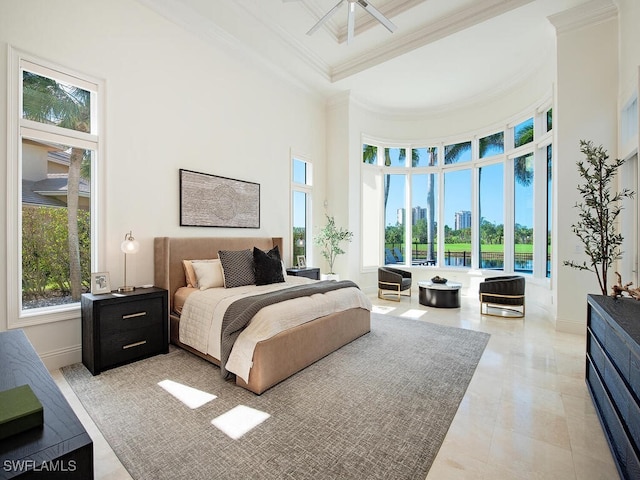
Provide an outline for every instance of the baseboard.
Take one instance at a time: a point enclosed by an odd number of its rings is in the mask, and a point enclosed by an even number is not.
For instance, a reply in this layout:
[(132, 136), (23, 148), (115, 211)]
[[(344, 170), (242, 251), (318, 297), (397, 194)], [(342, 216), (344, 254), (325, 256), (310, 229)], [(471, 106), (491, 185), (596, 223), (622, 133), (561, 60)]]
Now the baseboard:
[(80, 362), (82, 359), (82, 345), (77, 345), (61, 349), (54, 350), (40, 354), (39, 355), (45, 366), (49, 370), (54, 370), (69, 365)]
[(565, 333), (569, 333), (579, 335), (586, 335), (586, 323), (578, 323), (573, 321), (569, 321), (558, 319), (556, 321), (556, 331)]

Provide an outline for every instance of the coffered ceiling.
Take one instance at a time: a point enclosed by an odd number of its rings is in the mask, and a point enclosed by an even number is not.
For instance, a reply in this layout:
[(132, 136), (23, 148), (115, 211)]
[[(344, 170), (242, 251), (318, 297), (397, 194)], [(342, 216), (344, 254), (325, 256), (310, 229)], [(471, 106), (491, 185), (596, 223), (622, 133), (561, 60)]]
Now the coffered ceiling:
[(398, 27), (393, 34), (359, 6), (355, 5), (355, 37), (349, 45), (346, 41), (348, 2), (344, 2), (329, 20), (311, 36), (306, 34), (320, 18), (337, 4), (339, 0), (137, 0), (168, 19), (208, 41), (225, 43), (236, 51), (266, 66), (289, 80), (326, 96), (350, 90), (354, 97), (374, 107), (391, 111), (418, 111), (441, 108), (466, 102), (480, 95), (494, 95), (511, 87), (538, 70), (555, 50), (555, 33), (547, 17), (590, 0), (371, 0), (371, 4)]

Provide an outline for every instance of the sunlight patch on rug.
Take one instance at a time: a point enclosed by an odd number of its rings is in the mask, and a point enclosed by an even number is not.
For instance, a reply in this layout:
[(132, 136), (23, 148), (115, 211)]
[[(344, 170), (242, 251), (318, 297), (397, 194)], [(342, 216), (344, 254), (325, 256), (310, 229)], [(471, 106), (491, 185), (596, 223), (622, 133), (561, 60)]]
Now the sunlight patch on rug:
[(234, 440), (238, 439), (271, 416), (267, 413), (242, 405), (238, 405), (232, 409), (212, 420), (211, 423)]
[(187, 406), (192, 409), (196, 409), (214, 399), (218, 397), (214, 395), (170, 380), (163, 380), (157, 384), (176, 398), (181, 401)]
[(387, 306), (383, 306), (373, 305), (372, 309), (372, 313), (387, 314), (391, 312), (397, 308), (395, 307)]
[(414, 309), (410, 309), (398, 316), (402, 317), (414, 319), (418, 319), (426, 313), (428, 313), (424, 310)]

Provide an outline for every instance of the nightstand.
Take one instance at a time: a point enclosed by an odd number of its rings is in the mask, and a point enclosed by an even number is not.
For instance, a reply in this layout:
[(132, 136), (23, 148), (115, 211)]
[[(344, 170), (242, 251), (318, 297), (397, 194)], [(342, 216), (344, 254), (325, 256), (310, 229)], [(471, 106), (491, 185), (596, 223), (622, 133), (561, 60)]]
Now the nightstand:
[(98, 375), (101, 371), (161, 353), (168, 353), (169, 337), (168, 308), (168, 292), (164, 289), (154, 287), (150, 288), (140, 288), (131, 292), (96, 295), (83, 293), (81, 300), (82, 322), (82, 362), (92, 374)]
[(287, 268), (286, 271), (288, 275), (306, 277), (311, 279), (320, 280), (320, 268), (307, 267), (305, 268)]

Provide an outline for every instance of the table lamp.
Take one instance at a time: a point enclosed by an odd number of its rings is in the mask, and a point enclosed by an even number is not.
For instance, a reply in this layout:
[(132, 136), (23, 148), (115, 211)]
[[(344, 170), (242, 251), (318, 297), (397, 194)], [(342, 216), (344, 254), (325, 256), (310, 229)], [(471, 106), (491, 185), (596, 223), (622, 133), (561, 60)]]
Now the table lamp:
[(124, 254), (124, 286), (118, 288), (118, 292), (130, 292), (136, 289), (134, 286), (128, 286), (126, 273), (127, 269), (127, 255), (137, 253), (139, 249), (139, 243), (132, 235), (131, 231), (125, 235), (125, 239), (121, 244), (121, 250)]

